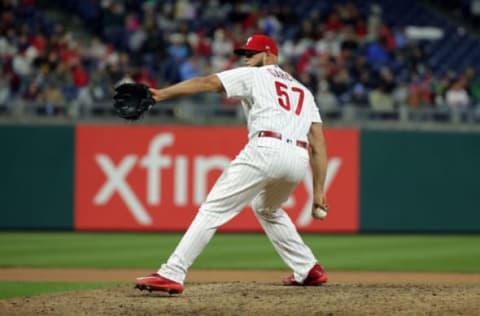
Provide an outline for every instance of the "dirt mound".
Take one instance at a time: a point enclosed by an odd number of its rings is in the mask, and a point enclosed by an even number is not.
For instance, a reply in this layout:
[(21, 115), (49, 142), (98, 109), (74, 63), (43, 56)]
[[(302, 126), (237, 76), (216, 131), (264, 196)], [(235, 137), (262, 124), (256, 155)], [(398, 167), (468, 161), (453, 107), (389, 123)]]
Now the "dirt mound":
[(295, 315), (468, 315), (476, 315), (480, 309), (480, 285), (432, 285), (410, 284), (344, 284), (334, 283), (319, 287), (288, 287), (273, 283), (243, 282), (189, 283), (182, 295), (171, 296), (162, 292), (147, 293), (135, 290), (130, 286), (118, 286), (113, 288), (92, 290), (5, 300), (0, 300), (0, 315), (6, 315), (129, 315)]
[[(215, 270), (191, 270), (188, 275), (185, 292), (181, 295), (170, 296), (166, 293), (158, 292), (151, 293), (134, 290), (132, 284), (103, 289), (0, 300), (0, 315), (73, 315), (77, 316), (98, 315), (248, 315), (380, 315), (477, 315), (480, 308), (480, 274), (452, 273), (369, 272), (329, 272), (329, 283), (320, 287), (287, 287), (281, 285), (280, 281), (289, 271), (237, 271)], [(153, 271), (135, 270), (63, 269), (35, 269), (11, 268), (0, 270), (0, 280), (23, 281), (105, 281), (130, 282), (137, 276), (145, 275)]]

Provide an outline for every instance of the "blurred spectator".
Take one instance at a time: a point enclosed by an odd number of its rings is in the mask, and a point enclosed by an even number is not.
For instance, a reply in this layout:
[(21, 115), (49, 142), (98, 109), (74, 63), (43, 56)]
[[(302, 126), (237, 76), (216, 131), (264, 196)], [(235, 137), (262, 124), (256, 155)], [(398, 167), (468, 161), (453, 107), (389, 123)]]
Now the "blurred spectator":
[(30, 44), (35, 48), (38, 53), (43, 53), (47, 48), (47, 40), (43, 31), (39, 29), (38, 33), (34, 34), (30, 37)]
[(22, 100), (23, 99), (27, 101), (35, 102), (39, 100), (40, 98), (41, 92), (40, 87), (37, 81), (33, 80), (29, 83), (29, 84), (26, 90), (22, 96)]
[(338, 12), (334, 9), (329, 13), (323, 26), (325, 32), (339, 33), (342, 29), (343, 29), (344, 25), (338, 14)]
[(368, 34), (367, 26), (366, 25), (365, 20), (361, 19), (358, 19), (355, 23), (355, 32), (359, 39), (360, 39), (363, 41), (364, 41)]
[(407, 105), (409, 91), (408, 90), (408, 86), (405, 81), (400, 81), (395, 88), (392, 93), (392, 96), (395, 107), (398, 107)]
[(192, 56), (182, 63), (180, 67), (180, 80), (184, 81), (185, 80), (200, 76), (202, 73), (202, 69), (198, 55), (192, 55)]
[(132, 79), (136, 82), (142, 83), (150, 87), (155, 87), (157, 86), (155, 82), (155, 81), (151, 75), (150, 70), (146, 67), (142, 67), (142, 68), (138, 70), (132, 74)]
[(130, 33), (130, 32), (134, 32), (140, 29), (141, 27), (141, 25), (139, 17), (137, 13), (133, 12), (129, 13), (128, 13), (125, 18), (125, 30)]
[(446, 105), (445, 98), (446, 92), (455, 76), (455, 74), (450, 72), (449, 72), (445, 74), (445, 75), (433, 82), (432, 89), (434, 100), (434, 102), (435, 106), (439, 107), (443, 107)]
[(129, 33), (128, 34), (128, 48), (131, 52), (135, 53), (139, 52), (142, 48), (144, 44), (147, 39), (147, 33), (145, 29), (140, 26), (137, 15), (131, 14), (127, 17), (127, 22), (126, 29)]
[(179, 72), (178, 67), (183, 61), (187, 59), (190, 53), (188, 45), (186, 44), (184, 35), (179, 33), (174, 33), (169, 38), (170, 42), (167, 47), (168, 61), (166, 65), (166, 70), (165, 75), (167, 82), (175, 82), (179, 81)]
[(125, 10), (124, 5), (120, 2), (115, 1), (107, 2), (105, 0), (106, 9), (103, 13), (103, 21), (102, 21), (104, 33), (105, 38), (110, 42), (117, 48), (122, 48), (126, 47), (125, 42), (124, 24), (125, 18)]
[(370, 106), (373, 110), (378, 111), (393, 111), (395, 106), (394, 99), (392, 93), (395, 88), (395, 84), (393, 75), (389, 68), (383, 67), (380, 71), (380, 75), (379, 84), (376, 88), (371, 91), (369, 95), (369, 100)]
[(387, 53), (392, 53), (396, 48), (396, 43), (394, 34), (389, 26), (387, 26), (384, 22), (380, 27), (378, 33), (379, 41)]
[(1, 75), (0, 78), (0, 106), (6, 106), (10, 97), (10, 90), (8, 78)]
[(337, 56), (340, 52), (340, 40), (338, 36), (332, 31), (327, 31), (322, 39), (321, 39), (316, 43), (315, 48), (316, 52), (320, 54), (324, 54), (332, 56)]
[(418, 75), (414, 75), (411, 83), (409, 89), (408, 103), (412, 108), (428, 107), (433, 104), (431, 89), (430, 84), (430, 78), (421, 79)]
[(14, 72), (22, 78), (22, 80), (26, 80), (31, 73), (32, 73), (31, 60), (27, 55), (26, 53), (27, 49), (24, 49), (24, 50), (17, 54), (13, 57), (12, 66)]
[(369, 92), (366, 86), (361, 82), (358, 82), (354, 84), (351, 99), (352, 103), (360, 107), (367, 107), (368, 105), (369, 99), (368, 101)]
[(175, 29), (176, 25), (173, 6), (169, 3), (165, 3), (162, 5), (160, 5), (159, 11), (157, 15), (156, 16), (156, 22), (157, 26), (167, 34), (171, 34)]
[(43, 107), (40, 109), (41, 113), (49, 115), (55, 115), (61, 113), (65, 113), (65, 98), (61, 90), (56, 83), (52, 82), (47, 82), (45, 88), (42, 92), (39, 97), (39, 101), (43, 103)]
[(212, 54), (211, 40), (208, 38), (205, 31), (198, 31), (200, 32), (193, 33), (193, 32), (188, 35), (188, 42), (193, 51), (192, 54), (198, 54), (200, 59), (201, 58), (208, 59)]
[(446, 98), (446, 103), (449, 107), (456, 108), (466, 108), (470, 103), (470, 98), (465, 88), (465, 79), (461, 78), (453, 83), (451, 87), (447, 90), (445, 100)]
[(274, 14), (270, 14), (266, 12), (263, 12), (258, 22), (260, 28), (263, 33), (267, 34), (272, 37), (277, 37), (281, 32), (282, 28), (282, 24)]
[(12, 56), (17, 52), (17, 48), (15, 44), (15, 40), (16, 34), (15, 30), (13, 28), (9, 28), (5, 31), (1, 33), (0, 34), (0, 57)]
[(405, 49), (403, 50), (406, 58), (407, 65), (410, 71), (415, 73), (418, 72), (419, 68), (423, 63), (425, 56), (424, 50), (413, 41), (408, 39)]
[(76, 97), (73, 101), (73, 104), (69, 108), (69, 114), (75, 117), (79, 115), (82, 110), (87, 111), (93, 106), (93, 98), (90, 90), (89, 83), (89, 75), (85, 68), (81, 64), (77, 64), (72, 67), (72, 78), (74, 86), (76, 89)]
[(233, 41), (229, 37), (225, 31), (225, 30), (221, 28), (217, 28), (214, 32), (214, 37), (211, 45), (212, 53), (211, 61), (212, 67), (212, 71), (217, 72), (224, 70), (229, 68), (231, 64), (232, 52), (234, 48)]
[(375, 68), (379, 67), (388, 63), (390, 59), (388, 53), (381, 43), (377, 41), (373, 41), (367, 44), (366, 53), (368, 63), (374, 67)]
[(394, 109), (394, 101), (392, 95), (387, 93), (379, 87), (377, 88), (376, 88), (370, 92), (369, 97), (370, 108), (375, 111), (393, 111)]
[(322, 113), (327, 113), (334, 112), (339, 110), (339, 107), (338, 102), (335, 96), (329, 89), (329, 83), (325, 80), (323, 80), (318, 83), (316, 98), (317, 103)]
[(344, 69), (341, 69), (333, 75), (333, 76), (330, 81), (329, 79), (330, 87), (331, 91), (338, 97), (340, 101), (345, 102), (349, 101), (349, 94), (351, 82), (351, 79), (346, 69), (342, 68)]
[(88, 66), (89, 70), (93, 71), (96, 69), (104, 69), (106, 60), (108, 53), (107, 45), (104, 44), (99, 37), (93, 36), (88, 44), (84, 47), (82, 52), (83, 60)]
[(106, 73), (108, 77), (108, 81), (111, 87), (112, 86), (113, 86), (122, 79), (126, 75), (124, 71), (122, 71), (117, 63), (109, 63), (106, 68)]
[(72, 70), (71, 72), (73, 81), (75, 85), (78, 89), (81, 89), (87, 86), (88, 84), (89, 79), (89, 75), (85, 68), (80, 64), (78, 64), (72, 66)]
[(355, 32), (352, 26), (348, 25), (342, 31), (340, 35), (341, 47), (341, 51), (348, 51), (350, 55), (354, 55), (358, 50), (360, 46), (358, 36)]
[(398, 27), (394, 29), (394, 35), (395, 47), (400, 50), (405, 48), (407, 44), (407, 38), (405, 34), (405, 30), (404, 27)]
[(297, 36), (291, 39), (287, 39), (283, 44), (282, 52), (286, 59), (291, 60), (295, 60), (301, 56), (305, 51), (309, 50), (311, 46), (313, 41), (311, 39), (304, 37)]
[(194, 20), (196, 16), (196, 7), (191, 1), (187, 0), (177, 0), (179, 1), (175, 1), (175, 14), (177, 19), (190, 20)]
[(472, 100), (470, 100), (476, 104), (476, 105), (480, 104), (480, 77), (475, 77), (471, 82), (469, 88), (470, 86), (470, 91), (472, 98)]
[(378, 39), (378, 35), (380, 27), (382, 23), (382, 8), (377, 4), (371, 4), (370, 9), (370, 11), (368, 17), (367, 28), (368, 40), (372, 41), (376, 41)]

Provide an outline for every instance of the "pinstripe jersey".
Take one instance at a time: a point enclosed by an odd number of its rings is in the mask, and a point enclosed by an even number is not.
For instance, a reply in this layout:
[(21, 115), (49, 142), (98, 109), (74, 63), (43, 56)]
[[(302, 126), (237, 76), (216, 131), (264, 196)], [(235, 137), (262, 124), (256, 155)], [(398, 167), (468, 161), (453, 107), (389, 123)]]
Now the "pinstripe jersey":
[(247, 118), (247, 125), (249, 132), (249, 139), (253, 138), (258, 132), (263, 130), (281, 133), (284, 137), (297, 140), (307, 141), (306, 137), (312, 122), (322, 122), (320, 115), (312, 94), (306, 87), (277, 65), (267, 65), (260, 67), (242, 67), (221, 72), (217, 74), (225, 89), (227, 97), (240, 98)]

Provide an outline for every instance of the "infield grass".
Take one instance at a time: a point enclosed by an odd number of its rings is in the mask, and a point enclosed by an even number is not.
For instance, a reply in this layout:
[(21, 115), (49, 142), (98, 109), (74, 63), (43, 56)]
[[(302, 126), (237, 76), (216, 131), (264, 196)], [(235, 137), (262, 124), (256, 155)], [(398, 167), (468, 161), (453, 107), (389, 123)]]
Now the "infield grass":
[[(154, 269), (167, 259), (181, 238), (182, 234), (164, 233), (86, 233), (62, 232), (0, 232), (0, 267), (39, 267), (62, 268), (139, 268)], [(321, 263), (331, 270), (423, 271), (442, 272), (480, 272), (480, 235), (327, 235), (303, 234), (304, 239)], [(220, 233), (215, 235), (211, 242), (193, 265), (191, 269), (287, 269), (264, 234), (230, 234)]]
[(93, 289), (105, 287), (110, 287), (121, 284), (117, 282), (115, 283), (101, 282), (103, 283), (93, 282), (80, 283), (78, 282), (0, 282), (0, 299), (4, 299), (22, 296), (31, 296), (49, 293), (53, 293)]

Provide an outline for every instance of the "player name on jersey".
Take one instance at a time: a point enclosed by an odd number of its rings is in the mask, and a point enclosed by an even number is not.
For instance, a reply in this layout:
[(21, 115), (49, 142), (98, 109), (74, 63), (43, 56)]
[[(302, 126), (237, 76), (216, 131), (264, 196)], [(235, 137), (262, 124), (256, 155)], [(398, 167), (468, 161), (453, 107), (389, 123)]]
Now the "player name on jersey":
[(266, 70), (273, 76), (277, 78), (290, 81), (294, 81), (295, 79), (289, 74), (279, 69), (270, 69), (270, 68)]

